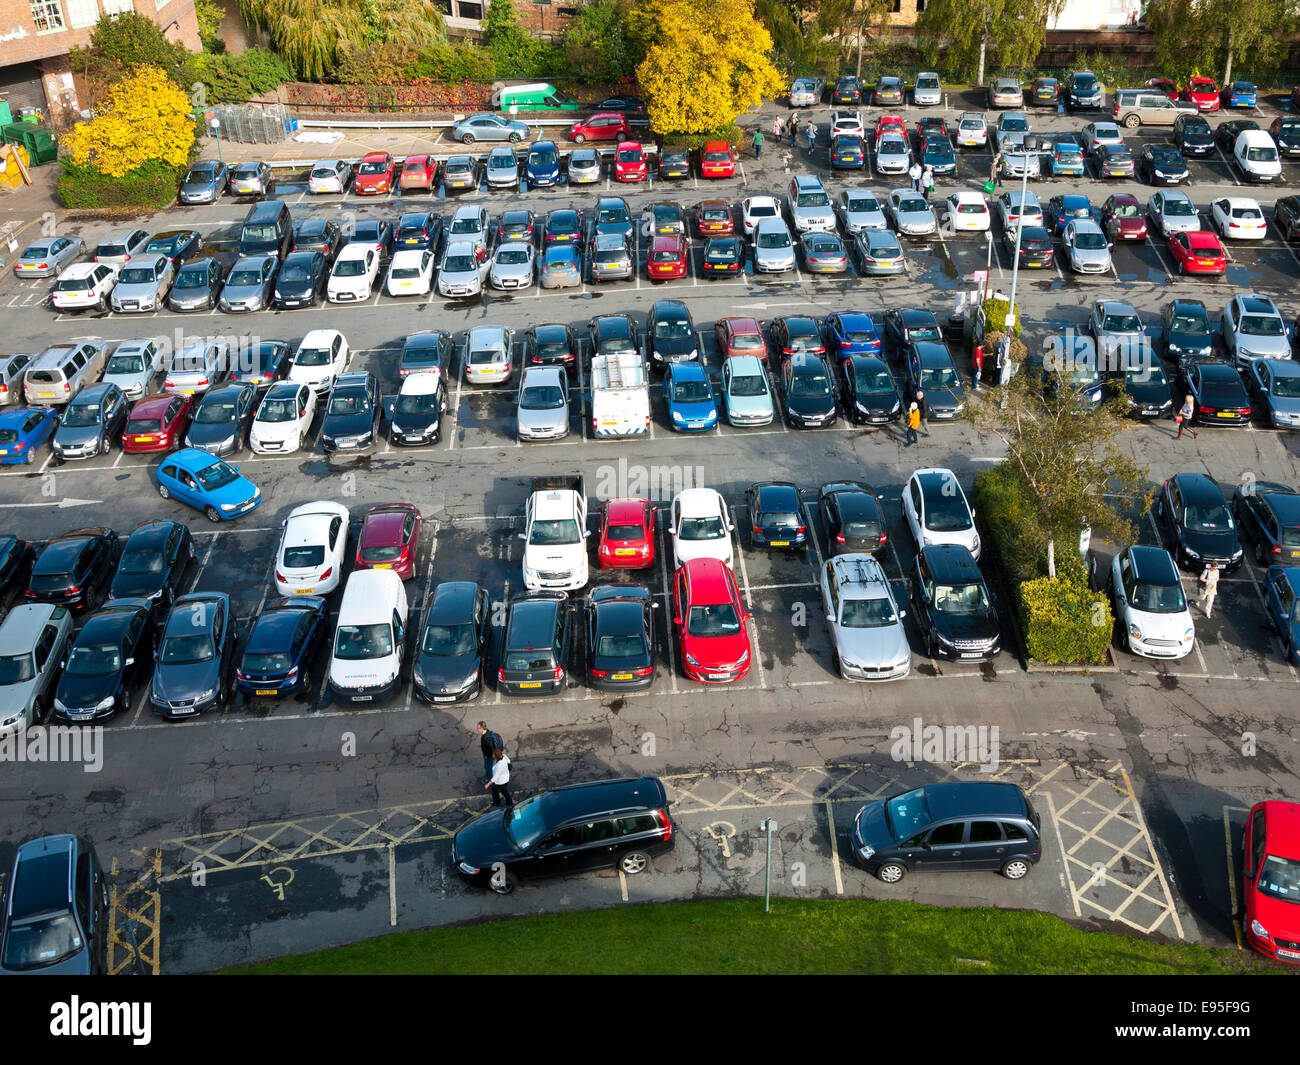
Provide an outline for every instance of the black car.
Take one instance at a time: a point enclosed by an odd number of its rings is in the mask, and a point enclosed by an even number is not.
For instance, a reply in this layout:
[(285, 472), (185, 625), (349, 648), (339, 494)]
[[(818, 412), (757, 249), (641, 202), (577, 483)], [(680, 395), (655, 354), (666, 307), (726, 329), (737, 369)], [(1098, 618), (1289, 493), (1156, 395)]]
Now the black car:
[(1186, 392), (1192, 394), (1195, 411), (1193, 421), (1200, 425), (1247, 426), (1251, 424), (1253, 412), (1250, 397), (1235, 367), (1226, 362), (1215, 360), (1196, 360), (1184, 364), (1182, 368), (1183, 380)]
[(324, 297), (330, 273), (330, 266), (324, 254), (320, 250), (292, 251), (285, 259), (275, 283), (272, 301), (274, 307), (281, 309), (318, 306)]
[(1022, 879), (1042, 856), (1041, 820), (1023, 791), (1016, 784), (992, 781), (963, 781), (932, 784), (865, 805), (856, 815), (851, 833), (853, 854), (864, 867), (886, 883), (899, 883), (909, 871), (995, 871), (1012, 880)]
[(676, 235), (685, 238), (690, 234), (685, 215), (679, 205), (667, 203), (655, 203), (642, 214), (643, 231), (648, 233), (650, 237)]
[(902, 410), (901, 396), (886, 364), (876, 356), (854, 355), (840, 362), (841, 378), (841, 402), (850, 420), (856, 424), (886, 424), (898, 421)]
[(916, 341), (925, 340), (941, 342), (943, 338), (942, 330), (936, 316), (931, 311), (915, 309), (895, 309), (887, 312), (883, 318), (883, 338), (888, 348), (899, 354)]
[(663, 178), (685, 178), (691, 176), (689, 153), (686, 149), (676, 148), (666, 148), (660, 155), (658, 166), (658, 177)]
[(337, 221), (323, 219), (311, 219), (298, 222), (294, 228), (290, 252), (311, 251), (320, 251), (325, 257), (327, 263), (332, 265), (344, 243), (342, 227)]
[(651, 687), (655, 673), (654, 604), (650, 591), (640, 585), (614, 584), (595, 588), (586, 598), (585, 607), (587, 621), (586, 668), (588, 683), (594, 688), (613, 691), (641, 690)]
[(1237, 138), (1240, 133), (1249, 130), (1259, 130), (1259, 125), (1256, 121), (1249, 119), (1233, 119), (1222, 123), (1215, 129), (1214, 137), (1216, 145), (1228, 153), (1232, 153)]
[(917, 341), (906, 351), (906, 394), (910, 400), (918, 392), (924, 392), (929, 421), (954, 421), (961, 410), (965, 400), (965, 386), (945, 344), (932, 341)]
[(504, 211), (495, 230), (497, 245), (510, 242), (519, 242), (535, 244), (537, 240), (535, 215), (530, 211), (522, 209)]
[(1057, 79), (1050, 77), (1038, 77), (1033, 83), (1028, 92), (1028, 100), (1031, 105), (1056, 107), (1060, 96), (1060, 87)]
[(825, 340), (815, 319), (804, 315), (789, 315), (776, 318), (770, 324), (769, 330), (772, 344), (782, 355), (787, 356), (802, 353), (822, 355), (826, 352)]
[(150, 703), (155, 713), (171, 719), (193, 716), (218, 708), (226, 702), (234, 648), (234, 619), (231, 614), (229, 596), (223, 592), (190, 593), (176, 599), (168, 613), (155, 659), (149, 694)]
[(1244, 553), (1238, 538), (1235, 523), (1220, 486), (1209, 476), (1199, 473), (1179, 473), (1164, 482), (1156, 502), (1156, 513), (1169, 540), (1171, 553), (1179, 565), (1199, 573), (1207, 564), (1216, 563), (1227, 573), (1240, 568)]
[(837, 416), (837, 404), (833, 376), (823, 357), (815, 353), (801, 352), (783, 357), (779, 377), (779, 386), (784, 402), (787, 421), (792, 427), (801, 429), (824, 428), (834, 424)]
[(1130, 403), (1130, 413), (1141, 418), (1163, 417), (1171, 412), (1174, 405), (1171, 385), (1159, 360), (1151, 353), (1147, 358), (1128, 361), (1122, 366), (1112, 367), (1105, 372), (1113, 392), (1122, 388)]
[(322, 646), (330, 634), (329, 603), (325, 597), (313, 595), (297, 595), (272, 600), (265, 605), (253, 623), (236, 670), (236, 689), (240, 696), (280, 698), (311, 690), (313, 683), (312, 667)]
[(35, 552), (32, 544), (13, 535), (2, 535), (0, 539), (0, 605), (7, 603), (25, 587), (35, 558)]
[(525, 367), (547, 365), (562, 366), (572, 375), (578, 367), (578, 345), (569, 326), (561, 324), (543, 324), (529, 327), (525, 334), (523, 361)]
[(596, 112), (607, 111), (630, 112), (641, 112), (645, 110), (645, 104), (641, 98), (630, 95), (604, 99), (604, 101), (592, 105), (591, 109)]
[(0, 962), (0, 973), (82, 976), (106, 974), (110, 907), (105, 876), (92, 844), (74, 835), (50, 835), (26, 842), (18, 848), (8, 882)]
[(1199, 156), (1209, 154), (1214, 148), (1215, 144), (1213, 131), (1205, 118), (1198, 114), (1180, 114), (1175, 118), (1172, 137), (1173, 144), (1184, 154)]
[(1233, 508), (1242, 538), (1250, 540), (1254, 546), (1254, 560), (1262, 567), (1270, 565), (1300, 565), (1300, 493), (1284, 485), (1271, 482), (1253, 482), (1236, 486), (1233, 497)]
[(1065, 91), (1067, 109), (1071, 112), (1084, 109), (1101, 109), (1103, 104), (1103, 93), (1095, 74), (1090, 71), (1073, 72), (1066, 78)]
[(704, 277), (723, 277), (739, 274), (743, 268), (745, 253), (743, 239), (734, 236), (710, 237), (705, 244), (702, 255), (702, 268)]
[(601, 197), (597, 203), (594, 221), (594, 234), (610, 232), (622, 234), (635, 246), (636, 230), (626, 201), (621, 197)]
[(1199, 300), (1175, 299), (1166, 304), (1162, 311), (1161, 322), (1161, 334), (1165, 356), (1178, 365), (1185, 358), (1204, 358), (1213, 355), (1214, 335), (1205, 304)]
[(173, 311), (204, 310), (211, 311), (216, 307), (218, 296), (229, 267), (213, 256), (206, 256), (184, 264), (179, 270), (166, 298), (166, 306)]
[(450, 366), (454, 350), (454, 341), (450, 332), (431, 332), (410, 333), (404, 342), (398, 366), (399, 377), (404, 378), (413, 373), (424, 372), (436, 369), (440, 370), (445, 374)]
[(593, 318), (587, 323), (592, 355), (618, 355), (637, 352), (637, 326), (629, 314), (612, 314)]
[(442, 220), (436, 215), (430, 212), (405, 213), (399, 218), (394, 241), (395, 247), (404, 250), (437, 250), (442, 236)]
[(838, 79), (831, 98), (832, 105), (849, 105), (856, 106), (862, 104), (862, 89), (857, 76), (847, 75)]
[(552, 210), (547, 216), (542, 235), (542, 249), (561, 244), (581, 245), (585, 231), (582, 211), (569, 209)]
[(192, 536), (188, 527), (180, 522), (163, 519), (142, 523), (134, 529), (125, 542), (109, 592), (111, 600), (134, 598), (146, 599), (155, 604), (156, 621), (160, 619), (184, 586), (189, 565), (194, 557)]
[(88, 723), (107, 719), (133, 706), (134, 694), (147, 680), (153, 665), (152, 656), (154, 637), (148, 600), (133, 599), (110, 602), (88, 619), (74, 639), (57, 686), (53, 702), (53, 718), (72, 724)]
[(231, 384), (251, 384), (260, 391), (270, 388), (273, 384), (286, 378), (291, 364), (289, 345), (282, 341), (260, 341), (256, 347), (242, 346), (237, 353), (232, 353), (233, 364), (228, 375)]
[(249, 426), (256, 410), (258, 390), (256, 385), (235, 383), (212, 389), (202, 396), (194, 410), (185, 438), (185, 446), (199, 449), (220, 457), (235, 453), (243, 448)]
[(656, 300), (652, 306), (647, 323), (646, 354), (648, 365), (662, 367), (668, 364), (699, 360), (699, 347), (696, 332), (690, 312), (684, 303), (674, 300)]
[(1269, 127), (1269, 132), (1278, 148), (1279, 155), (1289, 158), (1300, 157), (1300, 118), (1293, 115), (1284, 115), (1273, 120)]
[(345, 244), (359, 243), (378, 245), (382, 257), (390, 257), (394, 246), (394, 232), (392, 224), (385, 220), (366, 220), (355, 223), (351, 234), (345, 238)]
[(537, 591), (516, 596), (509, 602), (497, 688), (504, 694), (525, 696), (552, 695), (562, 692), (566, 686), (567, 666), (572, 643), (572, 618), (567, 596), (562, 592)]
[(394, 445), (415, 446), (437, 443), (440, 439), (441, 419), (447, 407), (445, 375), (431, 374), (414, 374), (397, 396), (384, 400), (389, 419), (389, 438)]
[(928, 655), (959, 661), (990, 661), (1000, 653), (1001, 633), (996, 606), (974, 557), (964, 545), (931, 545), (920, 548), (913, 568), (911, 594)]
[(114, 530), (103, 528), (89, 528), (69, 532), (50, 540), (40, 551), (32, 568), (25, 594), (25, 602), (43, 602), (67, 606), (74, 611), (81, 611), (92, 605), (109, 584), (118, 546), (118, 536)]
[(848, 553), (873, 553), (888, 543), (887, 526), (879, 497), (870, 485), (854, 481), (829, 482), (821, 486), (818, 497), (818, 511), (827, 536), (827, 552), (831, 556)]
[(1141, 146), (1138, 157), (1138, 175), (1154, 186), (1176, 186), (1190, 181), (1190, 172), (1182, 155), (1177, 149), (1162, 143), (1146, 143)]
[(800, 550), (806, 555), (809, 542), (808, 526), (803, 514), (799, 490), (793, 483), (781, 481), (765, 481), (752, 484), (746, 491), (745, 497), (751, 529), (751, 547), (761, 547)]
[(1274, 218), (1275, 224), (1283, 239), (1289, 242), (1295, 241), (1300, 234), (1300, 196), (1290, 195), (1279, 198), (1274, 204)]
[(481, 690), (484, 660), (492, 638), (491, 607), (487, 591), (477, 583), (465, 581), (451, 581), (438, 584), (427, 599), (412, 678), (414, 694), (426, 703), (454, 703), (476, 699)]
[(375, 445), (380, 437), (382, 414), (382, 403), (376, 376), (368, 371), (350, 371), (339, 375), (330, 394), (319, 436), (321, 449), (326, 454), (361, 452)]
[[(1054, 245), (1050, 234), (1045, 227), (1039, 226), (1022, 225), (1016, 229), (1008, 229), (1005, 236), (1007, 247), (1014, 254), (1018, 246), (1019, 263), (1021, 267), (1035, 267), (1046, 268), (1054, 265)], [(1017, 231), (1020, 238), (1017, 243)]]
[(160, 254), (166, 255), (175, 269), (194, 258), (202, 251), (203, 243), (199, 232), (191, 230), (168, 230), (153, 235), (144, 250), (145, 255)]
[(503, 809), (490, 811), (461, 828), (452, 840), (451, 864), (465, 880), (504, 895), (512, 892), (520, 881), (567, 875), (615, 866), (625, 875), (639, 874), (650, 866), (652, 856), (672, 848), (676, 833), (664, 786), (656, 777), (624, 778), (571, 785), (541, 793)]

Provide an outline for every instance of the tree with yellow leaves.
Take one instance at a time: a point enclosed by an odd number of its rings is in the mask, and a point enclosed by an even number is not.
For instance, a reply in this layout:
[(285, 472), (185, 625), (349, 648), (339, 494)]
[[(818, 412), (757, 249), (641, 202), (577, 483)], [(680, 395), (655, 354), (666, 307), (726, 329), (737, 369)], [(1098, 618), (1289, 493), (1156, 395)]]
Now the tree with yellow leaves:
[(172, 81), (160, 67), (143, 65), (112, 87), (108, 107), (92, 121), (77, 123), (70, 137), (70, 150), (73, 161), (82, 166), (89, 166), (109, 177), (120, 177), (153, 160), (175, 167), (186, 164), (197, 133), (189, 96)]
[(754, 0), (639, 0), (630, 15), (631, 31), (647, 43), (646, 57), (636, 70), (652, 127), (661, 134), (706, 134), (730, 125), (741, 114), (779, 93), (783, 80), (769, 58), (774, 44), (770, 33), (755, 17)]

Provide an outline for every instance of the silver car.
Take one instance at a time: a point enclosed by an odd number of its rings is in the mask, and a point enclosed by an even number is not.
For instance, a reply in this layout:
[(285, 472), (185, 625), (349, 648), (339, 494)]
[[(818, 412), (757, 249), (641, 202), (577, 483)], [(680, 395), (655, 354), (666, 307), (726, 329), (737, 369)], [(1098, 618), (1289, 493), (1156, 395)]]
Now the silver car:
[(530, 139), (530, 128), (526, 123), (493, 113), (481, 113), (467, 117), (456, 124), (449, 132), (452, 138), (468, 145), (481, 141), (486, 142), (507, 142), (516, 143)]
[(585, 147), (576, 149), (570, 153), (567, 166), (568, 177), (571, 184), (585, 184), (599, 181), (603, 172), (601, 158), (595, 149)]
[(269, 305), (279, 264), (278, 258), (274, 255), (254, 255), (240, 258), (231, 269), (218, 300), (220, 310), (233, 312), (262, 310)]
[(939, 106), (942, 102), (942, 86), (939, 74), (935, 72), (921, 72), (916, 75), (912, 92), (912, 101), (915, 106)]
[(912, 155), (906, 139), (901, 134), (889, 133), (880, 137), (875, 146), (875, 171), (881, 174), (905, 174), (911, 165)]
[(995, 80), (989, 89), (988, 102), (990, 108), (1020, 108), (1024, 106), (1024, 95), (1021, 83), (1018, 79), (1011, 77), (1000, 77)]
[(779, 218), (762, 218), (755, 227), (753, 256), (755, 271), (759, 273), (779, 273), (795, 269), (796, 264), (794, 246), (790, 231), (784, 220)]
[(108, 359), (102, 379), (103, 382), (117, 385), (128, 400), (133, 401), (154, 393), (153, 385), (163, 368), (163, 355), (158, 343), (151, 339), (125, 340), (118, 344)]
[(1000, 144), (999, 150), (1003, 158), (1002, 173), (1005, 178), (1021, 178), (1027, 173), (1030, 178), (1040, 177), (1042, 154), (1036, 149), (1032, 149), (1026, 146), (1027, 134), (1017, 131), (1005, 131), (999, 136)]
[(501, 146), (493, 149), (489, 154), (486, 165), (486, 177), (489, 188), (517, 188), (519, 179), (518, 160), (512, 148)]
[(874, 193), (867, 189), (847, 189), (838, 194), (835, 203), (835, 209), (844, 232), (851, 236), (864, 229), (886, 229), (888, 224), (882, 206)]
[(820, 103), (825, 86), (825, 80), (818, 77), (801, 77), (795, 79), (792, 83), (789, 95), (789, 100), (791, 108), (800, 107), (811, 107)]
[(867, 229), (858, 232), (855, 237), (854, 244), (859, 270), (861, 274), (877, 276), (898, 274), (906, 271), (905, 258), (901, 246), (896, 236), (888, 230)]
[(801, 233), (816, 230), (834, 232), (836, 223), (835, 215), (830, 198), (819, 178), (813, 175), (804, 174), (792, 177), (787, 192), (787, 203), (790, 219), (796, 231)]
[(1201, 221), (1198, 211), (1187, 193), (1177, 190), (1161, 190), (1153, 194), (1148, 200), (1147, 211), (1149, 224), (1167, 238), (1177, 232), (1196, 232), (1202, 230)]
[(880, 563), (869, 554), (847, 553), (832, 558), (821, 568), (820, 585), (824, 614), (835, 650), (835, 658), (842, 678), (853, 681), (887, 681), (908, 677), (911, 665), (911, 652), (903, 624), (906, 612), (898, 607), (889, 581)]
[(439, 268), (436, 290), (439, 295), (450, 297), (472, 297), (480, 294), (485, 280), (490, 269), (491, 263), (482, 247), (468, 241), (460, 241), (448, 245)]
[(186, 204), (214, 203), (226, 188), (228, 180), (228, 172), (225, 163), (214, 160), (200, 160), (190, 167), (183, 180), (179, 192), (179, 203)]
[(478, 164), (469, 155), (457, 155), (449, 157), (444, 163), (442, 175), (444, 187), (446, 191), (467, 189), (472, 190), (478, 188)]
[(84, 389), (67, 404), (61, 421), (51, 441), (51, 449), (60, 460), (67, 460), (92, 457), (109, 451), (115, 438), (119, 440), (128, 415), (128, 403), (121, 389), (115, 384), (101, 382)]
[(58, 276), (66, 266), (77, 260), (84, 251), (84, 242), (79, 238), (59, 236), (39, 239), (28, 244), (12, 265), (16, 278)]
[(891, 190), (887, 203), (887, 211), (897, 232), (909, 236), (924, 236), (936, 234), (937, 223), (934, 213), (922, 195), (909, 188)]
[(275, 181), (270, 164), (264, 161), (246, 161), (235, 164), (230, 170), (229, 189), (232, 195), (269, 197), (274, 191)]
[(142, 254), (150, 239), (148, 232), (139, 228), (125, 227), (111, 230), (100, 239), (94, 254), (94, 262), (117, 266), (122, 266), (136, 256)]
[(591, 277), (593, 281), (628, 279), (634, 276), (636, 260), (628, 238), (622, 233), (608, 232), (597, 234), (592, 246), (591, 263)]
[(520, 441), (561, 439), (569, 434), (569, 399), (567, 375), (561, 366), (530, 366), (522, 373), (517, 400), (517, 436)]
[(229, 370), (229, 348), (225, 341), (218, 338), (193, 340), (173, 354), (164, 382), (165, 392), (199, 395), (207, 392)]
[(16, 734), (39, 722), (50, 709), (64, 660), (72, 637), (73, 619), (68, 607), (44, 603), (22, 603), (11, 609), (0, 626), (0, 735)]
[(1291, 343), (1285, 319), (1271, 297), (1256, 293), (1245, 293), (1234, 296), (1224, 308), (1221, 317), (1221, 326), (1225, 348), (1239, 369), (1254, 360), (1264, 358), (1291, 358)]
[(175, 275), (175, 270), (168, 256), (157, 254), (135, 259), (123, 266), (119, 273), (117, 283), (112, 292), (110, 302), (112, 310), (117, 313), (154, 311), (162, 306)]
[(1077, 273), (1105, 274), (1112, 269), (1110, 249), (1104, 233), (1096, 222), (1089, 219), (1075, 219), (1066, 226), (1061, 240), (1071, 267)]
[(532, 243), (516, 242), (505, 242), (498, 246), (489, 272), (489, 281), (492, 288), (500, 290), (516, 290), (529, 288), (534, 284), (536, 251)]
[(1258, 359), (1248, 364), (1246, 375), (1248, 387), (1265, 409), (1271, 426), (1280, 429), (1300, 429), (1300, 365), (1290, 358), (1284, 359)]
[(464, 366), (465, 381), (470, 384), (494, 384), (506, 382), (510, 377), (514, 334), (503, 326), (479, 326), (469, 331), (466, 342)]
[(849, 261), (847, 252), (839, 236), (832, 233), (805, 233), (801, 239), (801, 250), (804, 268), (809, 273), (843, 273), (849, 270)]
[(32, 364), (33, 356), (29, 354), (0, 355), (0, 409), (18, 403), (23, 392), (23, 376), (27, 368)]

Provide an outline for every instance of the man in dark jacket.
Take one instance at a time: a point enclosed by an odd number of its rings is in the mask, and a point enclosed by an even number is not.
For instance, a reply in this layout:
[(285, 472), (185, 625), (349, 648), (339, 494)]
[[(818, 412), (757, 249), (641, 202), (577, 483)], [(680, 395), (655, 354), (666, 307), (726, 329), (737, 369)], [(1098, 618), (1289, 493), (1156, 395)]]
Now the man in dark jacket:
[(480, 743), (483, 760), (484, 775), (483, 779), (485, 783), (492, 778), (494, 766), (494, 751), (503, 750), (503, 741), (499, 735), (489, 729), (484, 721), (478, 721), (477, 730), (480, 736)]

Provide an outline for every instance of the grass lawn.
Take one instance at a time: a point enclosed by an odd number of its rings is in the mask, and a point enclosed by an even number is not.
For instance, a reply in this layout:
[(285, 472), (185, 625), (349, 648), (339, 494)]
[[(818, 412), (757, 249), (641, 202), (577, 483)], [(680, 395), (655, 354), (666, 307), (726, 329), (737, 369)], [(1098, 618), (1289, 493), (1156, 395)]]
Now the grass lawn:
[(1198, 945), (1166, 944), (1145, 938), (1078, 930), (1055, 916), (1034, 912), (984, 908), (948, 909), (901, 901), (773, 899), (771, 914), (764, 915), (761, 898), (632, 906), (394, 934), (335, 949), (226, 970), (230, 973), (279, 974), (846, 974), (850, 973), (1215, 974), (1277, 970), (1247, 951), (1212, 950)]

